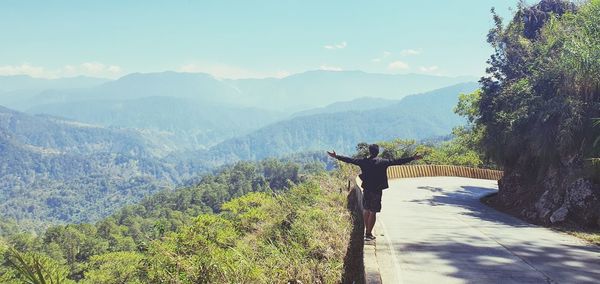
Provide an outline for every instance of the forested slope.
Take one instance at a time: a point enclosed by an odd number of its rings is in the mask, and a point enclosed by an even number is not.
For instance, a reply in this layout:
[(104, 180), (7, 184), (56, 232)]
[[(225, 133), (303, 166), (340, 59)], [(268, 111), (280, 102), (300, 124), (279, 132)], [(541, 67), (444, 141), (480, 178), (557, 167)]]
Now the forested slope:
[(600, 128), (594, 125), (594, 119), (600, 117), (600, 1), (594, 0), (576, 4), (559, 0), (544, 0), (533, 6), (521, 5), (512, 20), (506, 25), (495, 15), (496, 25), (487, 38), (496, 51), (489, 60), (488, 76), (482, 79), (482, 91), (477, 122), (485, 131), (482, 144), (488, 155), (504, 167), (505, 174), (499, 183), (499, 195), (493, 200), (497, 205), (537, 223), (550, 224), (570, 223), (590, 227), (600, 227), (600, 168), (592, 163), (600, 152)]
[(87, 283), (164, 283), (176, 279), (184, 283), (206, 283), (294, 281), (332, 283), (342, 280), (344, 258), (350, 235), (351, 219), (346, 207), (346, 193), (338, 189), (344, 182), (336, 175), (304, 170), (299, 164), (268, 160), (258, 163), (241, 162), (214, 175), (206, 175), (198, 185), (170, 192), (166, 191), (145, 199), (139, 204), (126, 207), (115, 214), (94, 224), (54, 226), (38, 237), (27, 234), (9, 234), (0, 239), (0, 249), (3, 259), (0, 269), (0, 282), (19, 283), (28, 279), (28, 272), (40, 268), (41, 273), (35, 273), (32, 278), (65, 282), (80, 281)]
[(45, 116), (33, 116), (0, 107), (0, 206), (3, 217), (18, 220), (23, 228), (29, 229), (50, 224), (54, 222), (77, 222), (93, 220), (107, 215), (124, 205), (136, 201), (149, 194), (165, 188), (170, 188), (181, 182), (184, 175), (176, 171), (174, 165), (161, 161), (153, 156), (154, 149), (139, 135), (133, 131), (111, 129)]

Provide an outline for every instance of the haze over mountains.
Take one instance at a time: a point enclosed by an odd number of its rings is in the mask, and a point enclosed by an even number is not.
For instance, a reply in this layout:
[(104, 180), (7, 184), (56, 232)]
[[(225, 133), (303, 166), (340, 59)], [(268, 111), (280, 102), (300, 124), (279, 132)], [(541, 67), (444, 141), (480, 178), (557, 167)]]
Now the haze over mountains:
[[(353, 151), (358, 142), (375, 142), (399, 138), (420, 140), (449, 134), (454, 126), (464, 124), (464, 119), (453, 113), (453, 108), (458, 102), (458, 93), (470, 93), (478, 88), (478, 83), (463, 83), (421, 94), (408, 96), (399, 101), (389, 101), (378, 99), (358, 99), (356, 104), (351, 103), (334, 104), (329, 107), (317, 109), (300, 116), (272, 124), (244, 136), (227, 140), (210, 149), (210, 156), (215, 156), (217, 160), (227, 156), (231, 160), (261, 159), (271, 156), (279, 156), (301, 151), (314, 151), (326, 149), (334, 149), (348, 153)], [(384, 101), (386, 106), (377, 107)], [(365, 109), (359, 106), (366, 105)]]
[[(242, 135), (285, 118), (291, 113), (325, 106), (336, 102), (368, 97), (398, 100), (405, 96), (468, 81), (474, 78), (433, 76), (412, 74), (404, 75), (372, 74), (358, 71), (311, 71), (279, 79), (272, 78), (262, 79), (219, 80), (207, 74), (169, 72), (127, 75), (117, 80), (105, 82), (100, 79), (81, 77), (60, 80), (50, 85), (49, 80), (28, 78), (21, 76), (3, 78), (0, 82), (6, 81), (6, 87), (0, 87), (11, 91), (0, 93), (0, 105), (34, 114), (47, 114), (108, 127), (120, 127), (141, 128), (151, 132), (152, 136), (167, 140), (185, 150), (205, 149), (228, 139)], [(60, 88), (69, 80), (74, 82), (72, 89)], [(33, 81), (36, 88), (27, 88), (27, 81)], [(51, 86), (46, 90), (35, 89), (44, 85)], [(345, 110), (361, 106), (357, 104)]]
[(0, 87), (0, 103), (14, 109), (0, 107), (0, 200), (2, 217), (17, 220), (32, 227), (53, 223), (93, 221), (108, 215), (123, 205), (133, 203), (154, 192), (184, 184), (219, 166), (241, 160), (252, 160), (332, 149), (350, 154), (357, 143), (403, 138), (424, 139), (448, 135), (453, 127), (465, 122), (452, 111), (459, 94), (477, 89), (477, 83), (462, 83), (466, 79), (418, 75), (389, 75), (354, 72), (313, 71), (278, 79), (218, 80), (209, 75), (170, 72), (146, 74), (132, 74), (113, 81), (81, 77), (55, 82), (24, 77), (0, 77), (0, 82), (12, 82)]

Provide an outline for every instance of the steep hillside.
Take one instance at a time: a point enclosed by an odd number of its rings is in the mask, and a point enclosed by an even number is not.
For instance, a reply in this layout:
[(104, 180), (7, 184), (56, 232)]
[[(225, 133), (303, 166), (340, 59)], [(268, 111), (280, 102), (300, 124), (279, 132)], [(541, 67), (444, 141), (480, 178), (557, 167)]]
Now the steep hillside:
[[(340, 172), (330, 175), (321, 172), (314, 175), (300, 174), (300, 165), (272, 160), (268, 160), (258, 163), (242, 162), (224, 169), (217, 174), (207, 176), (195, 186), (156, 194), (135, 205), (128, 206), (109, 217), (94, 223), (53, 226), (38, 236), (0, 231), (0, 283), (23, 283), (30, 279), (25, 271), (32, 267), (42, 267), (35, 277), (46, 279), (61, 279), (60, 283), (72, 281), (118, 283), (170, 283), (175, 275), (184, 283), (264, 283), (293, 281), (305, 283), (335, 283), (344, 277), (345, 262), (351, 230), (351, 215), (348, 209), (346, 193), (339, 190), (339, 185), (343, 183)], [(0, 223), (0, 228), (10, 229), (10, 224)], [(12, 261), (24, 255), (25, 262)]]
[(155, 150), (145, 142), (141, 136), (129, 131), (115, 130), (48, 117), (29, 115), (0, 107), (0, 205), (2, 217), (19, 220), (24, 227), (31, 226), (48, 225), (53, 222), (73, 222), (90, 221), (107, 215), (123, 205), (133, 202), (151, 193), (164, 188), (170, 188), (181, 181), (183, 174), (176, 171), (174, 166), (157, 159), (152, 154)]
[(29, 150), (43, 154), (62, 154), (66, 153), (75, 154), (87, 154), (95, 152), (126, 152), (141, 155), (149, 155), (142, 139), (132, 131), (120, 130), (113, 130), (94, 125), (48, 116), (34, 116), (9, 109), (0, 106), (0, 137)]
[(586, 1), (575, 4), (568, 1), (546, 0), (532, 6), (522, 5), (508, 25), (504, 25), (498, 20), (488, 39), (496, 52), (491, 58), (488, 76), (482, 80), (483, 85), (477, 121), (485, 130), (483, 141), (487, 154), (504, 167), (504, 176), (499, 182), (499, 192), (492, 202), (499, 207), (534, 222), (549, 225), (600, 228), (600, 164), (594, 162), (600, 155), (600, 127), (593, 121), (600, 116), (600, 21), (600, 1)]

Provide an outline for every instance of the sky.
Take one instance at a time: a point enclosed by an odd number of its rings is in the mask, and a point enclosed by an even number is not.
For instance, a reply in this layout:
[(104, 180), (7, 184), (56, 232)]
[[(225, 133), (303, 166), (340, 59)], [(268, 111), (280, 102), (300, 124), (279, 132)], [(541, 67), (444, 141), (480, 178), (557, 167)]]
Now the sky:
[(359, 70), (367, 72), (396, 74), (417, 73), (450, 76), (480, 76), (484, 74), (487, 59), (492, 51), (486, 41), (487, 32), (494, 24), (489, 10), (493, 7), (508, 21), (518, 0), (392, 0), (388, 1), (322, 0), (224, 0), (204, 1), (178, 0), (162, 1), (104, 0), (100, 1), (58, 0), (2, 0), (0, 4), (0, 75), (24, 74), (46, 78), (69, 77), (81, 75), (110, 78), (117, 78), (129, 73), (173, 71), (209, 73), (220, 78), (250, 78), (281, 77), (310, 70)]

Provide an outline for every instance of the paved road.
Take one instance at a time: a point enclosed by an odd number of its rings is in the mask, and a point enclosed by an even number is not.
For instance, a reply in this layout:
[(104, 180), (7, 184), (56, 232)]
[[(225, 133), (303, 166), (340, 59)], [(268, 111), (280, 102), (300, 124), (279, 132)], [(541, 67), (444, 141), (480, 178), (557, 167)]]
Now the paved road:
[(436, 284), (455, 283), (600, 283), (600, 247), (587, 245), (574, 237), (547, 229), (530, 225), (510, 216), (498, 212), (480, 203), (479, 198), (497, 190), (496, 181), (461, 178), (436, 177), (432, 178), (415, 178), (390, 181), (390, 188), (383, 193), (383, 209), (376, 226), (377, 243), (376, 254), (383, 283), (432, 283)]

